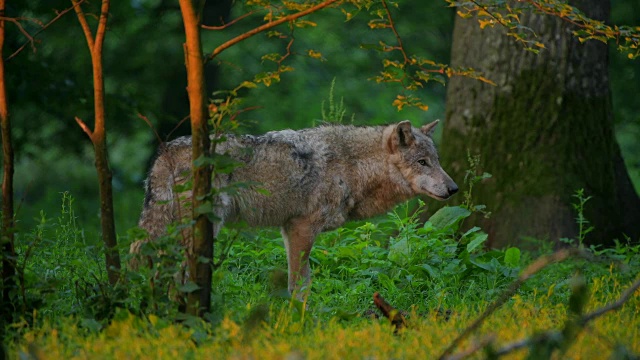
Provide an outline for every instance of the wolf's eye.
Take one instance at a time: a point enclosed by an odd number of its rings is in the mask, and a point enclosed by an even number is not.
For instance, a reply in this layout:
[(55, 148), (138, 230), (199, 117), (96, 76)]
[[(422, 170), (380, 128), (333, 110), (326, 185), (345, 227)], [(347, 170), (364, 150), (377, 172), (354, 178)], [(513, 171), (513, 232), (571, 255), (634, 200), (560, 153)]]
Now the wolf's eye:
[(427, 162), (425, 161), (427, 160), (422, 159), (417, 161), (419, 162), (418, 163), (423, 166), (428, 166)]

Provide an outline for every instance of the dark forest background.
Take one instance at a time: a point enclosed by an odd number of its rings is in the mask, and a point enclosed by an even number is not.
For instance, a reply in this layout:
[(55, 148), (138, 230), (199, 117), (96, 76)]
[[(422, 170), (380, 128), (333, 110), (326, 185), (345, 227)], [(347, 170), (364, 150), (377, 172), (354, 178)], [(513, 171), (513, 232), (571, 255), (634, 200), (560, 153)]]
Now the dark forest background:
[[(91, 62), (78, 21), (71, 12), (40, 34), (35, 51), (29, 48), (6, 62), (7, 84), (13, 128), (16, 163), (15, 181), (18, 228), (27, 231), (48, 214), (59, 214), (63, 192), (70, 192), (76, 200), (74, 204), (79, 223), (89, 241), (99, 240), (99, 206), (91, 143), (74, 121), (74, 116), (91, 119), (92, 102)], [(159, 141), (142, 117), (148, 118), (163, 141), (189, 133), (188, 106), (182, 44), (184, 37), (179, 8), (174, 1), (154, 0), (113, 1), (104, 51), (108, 141), (113, 177), (116, 226), (119, 235), (136, 225), (143, 200), (142, 182)], [(334, 98), (343, 101), (347, 111), (345, 119), (358, 124), (380, 124), (409, 119), (418, 124), (437, 119), (445, 119), (445, 87), (433, 81), (418, 93), (430, 109), (426, 112), (413, 108), (397, 109), (391, 105), (399, 89), (369, 80), (381, 71), (380, 56), (361, 46), (393, 34), (371, 33), (365, 17), (346, 22), (338, 9), (314, 13), (310, 18), (317, 26), (300, 30), (286, 63), (296, 70), (281, 75), (281, 82), (243, 92), (243, 107), (252, 109), (239, 115), (243, 133), (261, 133), (272, 130), (309, 127), (320, 122), (323, 104), (327, 108), (331, 84), (335, 79)], [(616, 134), (628, 170), (636, 189), (640, 192), (640, 62), (631, 60), (610, 46), (610, 75)], [(442, 63), (449, 63), (455, 12), (443, 2), (413, 1), (403, 3), (394, 14), (397, 28), (410, 52)], [(261, 59), (265, 53), (285, 52), (288, 40), (279, 41), (258, 35), (226, 51), (207, 67), (208, 93), (229, 89), (263, 71), (273, 70), (275, 64)], [(68, 0), (10, 2), (6, 11), (13, 16), (42, 19), (54, 17), (54, 11), (69, 7)], [(630, 0), (612, 2), (611, 22), (617, 24), (640, 24), (640, 3)], [(243, 12), (241, 3), (231, 6), (231, 1), (208, 1), (204, 24), (232, 18)], [(16, 27), (8, 26), (5, 53), (10, 54), (26, 41)], [(204, 36), (205, 50), (232, 36), (229, 32), (205, 31)], [(230, 32), (240, 33), (261, 23), (263, 19), (249, 17)], [(305, 56), (309, 49), (321, 52), (322, 60)], [(36, 26), (25, 21), (24, 27), (32, 33)], [(439, 142), (442, 126), (436, 136)]]

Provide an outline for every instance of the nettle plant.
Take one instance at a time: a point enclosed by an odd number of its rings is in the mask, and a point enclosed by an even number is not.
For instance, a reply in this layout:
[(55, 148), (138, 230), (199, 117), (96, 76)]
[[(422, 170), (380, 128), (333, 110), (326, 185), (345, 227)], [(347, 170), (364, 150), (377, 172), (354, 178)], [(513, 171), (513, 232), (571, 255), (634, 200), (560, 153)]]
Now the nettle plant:
[[(420, 218), (426, 208), (424, 201), (418, 200), (416, 209), (415, 203), (408, 203), (400, 206), (379, 221), (354, 224), (324, 234), (319, 238), (311, 255), (311, 262), (315, 265), (313, 290), (314, 296), (335, 294), (345, 298), (355, 297), (360, 299), (360, 307), (368, 305), (373, 291), (379, 291), (406, 308), (412, 305), (440, 303), (450, 294), (455, 298), (462, 284), (480, 287), (484, 290), (477, 295), (490, 298), (517, 276), (521, 265), (519, 249), (514, 247), (504, 250), (485, 251), (483, 246), (489, 236), (478, 227), (464, 228), (464, 221), (474, 212), (486, 213), (484, 207), (473, 205), (469, 202), (459, 206), (446, 206), (437, 211), (425, 222)], [(484, 174), (467, 178), (467, 185), (470, 199), (473, 184), (490, 175)]]

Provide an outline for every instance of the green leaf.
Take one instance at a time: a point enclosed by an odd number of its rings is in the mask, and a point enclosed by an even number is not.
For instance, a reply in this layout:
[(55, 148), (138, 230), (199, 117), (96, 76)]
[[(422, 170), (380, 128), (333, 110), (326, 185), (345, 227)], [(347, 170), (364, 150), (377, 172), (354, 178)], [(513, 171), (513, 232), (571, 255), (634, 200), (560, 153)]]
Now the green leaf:
[(476, 249), (480, 247), (487, 239), (489, 235), (483, 232), (479, 232), (481, 233), (476, 233), (473, 238), (467, 245), (467, 250), (470, 254), (471, 253)]
[(210, 201), (206, 201), (202, 203), (195, 209), (195, 213), (199, 215), (213, 213), (214, 209), (213, 203)]
[(258, 85), (253, 82), (249, 81), (243, 81), (238, 87), (238, 88), (242, 87), (249, 88), (256, 88)]
[(474, 211), (478, 212), (482, 211), (486, 209), (486, 205), (475, 205), (474, 207)]
[(482, 258), (470, 258), (470, 263), (471, 263), (479, 268), (492, 272), (496, 272), (500, 267), (500, 263), (495, 258), (491, 258), (487, 263), (485, 260), (484, 262)]
[(405, 237), (391, 246), (389, 250), (388, 259), (393, 262), (401, 265), (405, 265), (409, 259), (410, 253), (410, 247)]
[(203, 155), (202, 155), (193, 161), (193, 165), (196, 167), (200, 167), (209, 165), (212, 163), (212, 159)]
[(80, 323), (82, 327), (88, 329), (93, 332), (99, 332), (102, 328), (102, 324), (92, 318), (83, 318)]
[(471, 213), (470, 211), (462, 207), (458, 206), (454, 206), (452, 207), (444, 207), (440, 209), (434, 214), (430, 217), (429, 221), (433, 224), (434, 228), (439, 230), (451, 227), (459, 222), (463, 219), (468, 217)]
[(201, 288), (198, 285), (191, 281), (188, 282), (178, 287), (178, 290), (183, 293), (190, 293), (199, 289)]
[(419, 265), (415, 268), (418, 268), (422, 270), (427, 272), (431, 278), (437, 278), (439, 275), (439, 271), (434, 270), (434, 268), (428, 264), (423, 264)]
[(470, 229), (466, 232), (464, 233), (462, 237), (467, 237), (467, 236), (480, 230), (481, 230), (480, 227), (474, 226), (474, 227)]
[(382, 273), (377, 273), (378, 280), (382, 286), (388, 290), (392, 290), (396, 288), (394, 281), (388, 276), (386, 274)]
[(518, 267), (520, 264), (520, 256), (521, 254), (519, 249), (515, 247), (510, 247), (512, 248), (507, 249), (504, 256), (504, 264), (510, 267)]

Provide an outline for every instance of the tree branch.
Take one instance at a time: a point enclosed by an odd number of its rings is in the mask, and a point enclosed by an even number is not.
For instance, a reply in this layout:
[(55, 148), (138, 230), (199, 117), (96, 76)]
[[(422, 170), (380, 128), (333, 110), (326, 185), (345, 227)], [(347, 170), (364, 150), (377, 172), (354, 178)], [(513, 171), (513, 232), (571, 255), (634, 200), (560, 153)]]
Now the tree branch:
[(107, 20), (109, 9), (110, 1), (106, 0), (102, 0), (101, 12), (95, 38), (95, 43), (96, 49), (94, 50), (101, 53), (103, 45), (106, 31)]
[(402, 41), (401, 37), (397, 31), (391, 15), (391, 13), (385, 0), (382, 0), (382, 4), (386, 12), (388, 20), (389, 20), (389, 25), (395, 36), (398, 43), (398, 45), (397, 49), (400, 50), (403, 56), (405, 65), (406, 64), (410, 64), (411, 62), (405, 51)]
[(88, 24), (84, 13), (82, 10), (80, 1), (71, 0), (74, 9), (76, 13), (83, 31), (85, 35), (91, 53), (93, 53), (94, 43), (94, 39)]
[(202, 30), (203, 29), (210, 30), (222, 30), (247, 17), (257, 12), (255, 11), (251, 11), (227, 23), (220, 26), (215, 26), (201, 25)]
[(138, 112), (137, 116), (141, 119), (146, 122), (146, 123), (153, 132), (158, 142), (158, 144), (162, 144), (163, 142), (159, 134), (156, 129), (153, 125), (151, 121), (145, 116)]
[(635, 282), (628, 288), (627, 288), (616, 302), (607, 305), (590, 313), (585, 315), (580, 319), (579, 323), (584, 325), (598, 317), (603, 315), (608, 312), (614, 310), (621, 308), (624, 304), (635, 292), (640, 286), (640, 277), (635, 280)]
[(76, 116), (75, 119), (78, 124), (84, 132), (88, 135), (91, 140), (93, 135), (93, 134), (89, 127), (83, 122), (83, 120)]
[[(621, 308), (629, 299), (640, 286), (640, 278), (637, 278), (631, 286), (624, 291), (618, 300), (581, 317), (577, 321), (577, 323), (581, 329), (589, 322), (601, 316), (610, 311)], [(542, 342), (547, 341), (557, 335), (558, 330), (550, 330), (531, 337), (523, 339), (507, 344), (495, 352), (496, 357), (503, 356), (522, 348), (531, 346)]]
[(228, 48), (263, 31), (267, 30), (284, 23), (297, 19), (322, 9), (341, 0), (327, 0), (308, 9), (286, 16), (275, 21), (264, 24), (238, 36), (220, 45), (210, 54), (205, 57), (205, 62), (209, 61), (213, 59), (222, 52)]
[(18, 18), (0, 16), (0, 20), (6, 22), (10, 22), (15, 24), (21, 34), (22, 33), (27, 39), (27, 43), (30, 43), (35, 52), (34, 38), (26, 31), (20, 22)]
[[(60, 12), (57, 12), (57, 15), (32, 35), (26, 36), (27, 40), (15, 51), (8, 57), (6, 59), (7, 61), (11, 59), (21, 52), (27, 45), (31, 44), (33, 51), (36, 51), (35, 44), (35, 37), (45, 30), (51, 25), (63, 16), (70, 11), (74, 9), (75, 4), (70, 7)], [(86, 0), (80, 0), (76, 3), (79, 5), (81, 4)]]
[(501, 296), (485, 310), (483, 314), (479, 317), (456, 338), (444, 351), (439, 358), (441, 360), (447, 358), (449, 354), (453, 351), (461, 341), (480, 326), (485, 319), (509, 299), (526, 280), (550, 264), (564, 260), (571, 256), (583, 254), (583, 252), (574, 248), (564, 249), (549, 255), (541, 257), (525, 268), (521, 274)]

